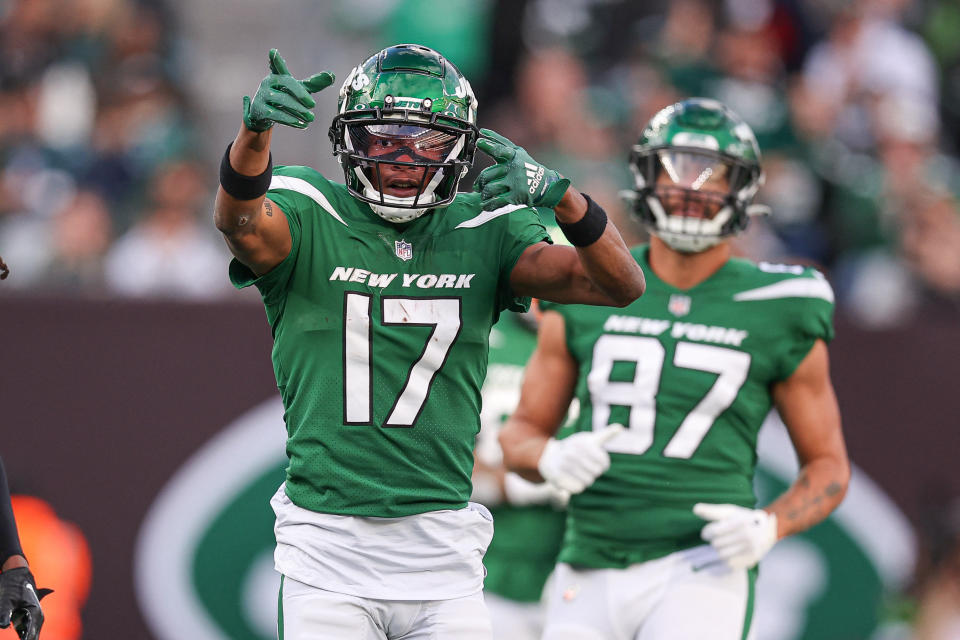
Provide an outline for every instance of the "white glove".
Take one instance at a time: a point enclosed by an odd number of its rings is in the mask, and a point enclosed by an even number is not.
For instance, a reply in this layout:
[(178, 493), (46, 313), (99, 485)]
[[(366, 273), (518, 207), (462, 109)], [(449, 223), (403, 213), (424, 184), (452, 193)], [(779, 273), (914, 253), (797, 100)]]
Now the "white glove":
[(733, 569), (746, 569), (755, 566), (777, 541), (777, 516), (762, 509), (752, 509), (730, 504), (713, 504), (699, 503), (693, 506), (693, 514), (711, 522), (702, 529), (701, 538), (710, 543), (722, 560)]
[(512, 472), (507, 472), (504, 477), (504, 492), (506, 500), (513, 506), (524, 506), (544, 504), (549, 504), (559, 509), (564, 509), (569, 501), (570, 493), (557, 487), (549, 482), (537, 483), (531, 482)]
[(546, 481), (571, 494), (581, 493), (610, 467), (610, 456), (603, 445), (625, 429), (622, 424), (613, 424), (603, 430), (577, 433), (562, 440), (551, 439), (547, 443), (538, 462), (538, 471)]

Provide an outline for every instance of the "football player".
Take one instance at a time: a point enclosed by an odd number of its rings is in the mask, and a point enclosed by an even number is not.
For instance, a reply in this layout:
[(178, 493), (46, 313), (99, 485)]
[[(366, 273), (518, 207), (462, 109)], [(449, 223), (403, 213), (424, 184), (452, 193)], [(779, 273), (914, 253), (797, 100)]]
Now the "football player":
[[(467, 79), (437, 51), (418, 45), (395, 45), (378, 52), (348, 73), (329, 134), (344, 174), (344, 183), (333, 182), (307, 166), (272, 166), (270, 143), (274, 123), (304, 128), (312, 121), (313, 94), (334, 82), (330, 72), (297, 81), (274, 49), (270, 54), (270, 72), (252, 99), (244, 98), (243, 125), (222, 160), (214, 219), (234, 255), (229, 274), (236, 287), (257, 286), (274, 336), (273, 365), (286, 412), (288, 467), (286, 481), (274, 496), (277, 570), (282, 574), (280, 635), (287, 640), (326, 638), (489, 638), (490, 624), (482, 599), (482, 555), (493, 533), (489, 511), (468, 501), (489, 333), (502, 310), (526, 310), (531, 296), (560, 301), (624, 306), (643, 293), (643, 273), (600, 207), (502, 136), (476, 127), (477, 102)], [(478, 176), (473, 193), (459, 194), (457, 188), (478, 147), (497, 161)], [(552, 246), (535, 207), (552, 208), (572, 247)]]
[(37, 589), (35, 581), (21, 547), (12, 509), (10, 495), (2, 459), (0, 459), (0, 628), (6, 628), (13, 624), (16, 632), (21, 640), (37, 640), (44, 621), (40, 600), (51, 591), (47, 589)]
[[(827, 344), (833, 336), (831, 287), (817, 270), (797, 266), (757, 264), (732, 256), (729, 238), (745, 228), (751, 215), (764, 212), (751, 202), (762, 182), (759, 148), (749, 127), (717, 100), (689, 99), (661, 110), (646, 126), (630, 155), (636, 186), (629, 194), (635, 213), (651, 233), (650, 242), (631, 251), (647, 275), (647, 294), (624, 309), (545, 304), (536, 349), (526, 370), (520, 404), (500, 435), (507, 467), (571, 492), (566, 534), (550, 595), (545, 639), (737, 639), (749, 637), (757, 563), (779, 539), (805, 529), (825, 518), (843, 500), (850, 474), (837, 403), (829, 374)], [(766, 415), (775, 406), (787, 426), (801, 466), (797, 480), (773, 503), (757, 509), (753, 488), (757, 433)], [(551, 440), (573, 397), (580, 401), (575, 435)]]

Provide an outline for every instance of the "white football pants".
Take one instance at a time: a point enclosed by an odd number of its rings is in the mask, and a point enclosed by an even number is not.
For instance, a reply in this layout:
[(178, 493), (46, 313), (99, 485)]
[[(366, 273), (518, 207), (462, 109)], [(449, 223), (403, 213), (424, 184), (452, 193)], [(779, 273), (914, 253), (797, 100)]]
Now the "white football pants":
[(550, 587), (544, 640), (726, 640), (748, 640), (753, 613), (755, 572), (729, 569), (709, 546), (700, 546), (623, 569), (577, 569), (562, 563), (557, 566)]
[(505, 598), (496, 594), (487, 592), (484, 596), (492, 623), (493, 635), (493, 640), (539, 640), (541, 636), (545, 619), (546, 609), (544, 604), (540, 602), (519, 602)]
[(278, 632), (279, 640), (442, 640), (446, 639), (469, 640), (491, 640), (492, 636), (490, 618), (481, 592), (464, 597), (447, 600), (412, 601), (380, 600), (346, 595), (313, 587), (284, 576), (281, 583), (281, 609), (279, 613)]

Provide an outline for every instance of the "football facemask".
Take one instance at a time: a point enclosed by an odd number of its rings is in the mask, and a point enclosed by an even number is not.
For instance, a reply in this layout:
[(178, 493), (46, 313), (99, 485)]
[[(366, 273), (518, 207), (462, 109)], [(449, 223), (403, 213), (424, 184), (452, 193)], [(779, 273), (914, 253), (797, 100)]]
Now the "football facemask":
[(646, 173), (652, 180), (653, 188), (647, 203), (655, 221), (656, 233), (671, 246), (682, 251), (697, 251), (717, 243), (722, 237), (736, 232), (732, 224), (737, 190), (743, 189), (744, 177), (749, 174), (742, 166), (728, 159), (702, 152), (673, 149), (661, 149), (651, 156), (654, 167)]
[(712, 100), (692, 99), (664, 109), (647, 125), (638, 144), (633, 147), (630, 166), (635, 178), (635, 189), (621, 194), (632, 203), (633, 211), (650, 231), (675, 250), (687, 253), (701, 252), (746, 228), (749, 216), (769, 212), (766, 207), (750, 204), (763, 180), (759, 164), (759, 151), (750, 129), (722, 104)]
[(439, 199), (436, 191), (450, 194), (450, 184), (457, 168), (456, 158), (463, 149), (465, 137), (427, 126), (388, 123), (370, 124), (359, 122), (346, 125), (346, 145), (349, 150), (356, 179), (363, 187), (362, 199), (374, 205), (413, 210), (400, 212), (400, 217), (436, 205)]

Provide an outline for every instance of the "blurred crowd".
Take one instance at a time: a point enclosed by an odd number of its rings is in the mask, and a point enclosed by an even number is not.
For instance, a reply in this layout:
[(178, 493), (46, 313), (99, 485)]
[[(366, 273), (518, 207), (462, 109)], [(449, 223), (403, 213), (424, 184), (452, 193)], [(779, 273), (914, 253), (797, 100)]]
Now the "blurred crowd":
[[(631, 183), (626, 157), (644, 122), (662, 106), (691, 95), (715, 97), (728, 104), (752, 126), (763, 150), (767, 181), (758, 199), (772, 207), (773, 216), (755, 222), (737, 244), (752, 259), (816, 264), (827, 273), (837, 292), (839, 313), (869, 327), (891, 327), (920, 318), (953, 320), (960, 316), (960, 37), (960, 6), (954, 0), (602, 0), (448, 1), (441, 12), (428, 0), (358, 0), (330, 5), (351, 16), (336, 25), (369, 41), (369, 52), (397, 40), (417, 41), (441, 49), (469, 75), (480, 98), (480, 124), (503, 132), (549, 166), (556, 166), (619, 218), (627, 234), (642, 239), (616, 194)], [(169, 0), (7, 0), (0, 21), (0, 253), (12, 269), (3, 291), (209, 299), (227, 294), (226, 249), (209, 221), (216, 176), (214, 161), (225, 141), (205, 139), (202, 112), (186, 99), (191, 78), (184, 64), (176, 1)]]
[(0, 253), (11, 268), (10, 289), (33, 292), (205, 298), (229, 289), (223, 275), (227, 253), (208, 220), (213, 170), (197, 161), (196, 122), (182, 93), (174, 15), (162, 3), (119, 0), (15, 0), (1, 4), (0, 24), (0, 124)]
[(956, 145), (960, 128), (960, 5), (953, 1), (863, 0), (675, 0), (668, 3), (554, 2), (543, 0), (527, 4), (522, 36), (529, 53), (519, 59), (512, 93), (498, 108), (492, 126), (528, 148), (539, 160), (573, 174), (579, 184), (607, 180), (605, 206), (617, 207), (615, 192), (629, 182), (623, 152), (652, 114), (668, 103), (692, 95), (715, 97), (728, 105), (751, 125), (764, 152), (766, 183), (758, 199), (772, 207), (773, 216), (755, 222), (737, 245), (753, 259), (815, 264), (825, 271), (836, 289), (839, 313), (869, 327), (889, 327), (919, 318), (960, 319), (960, 169)]

